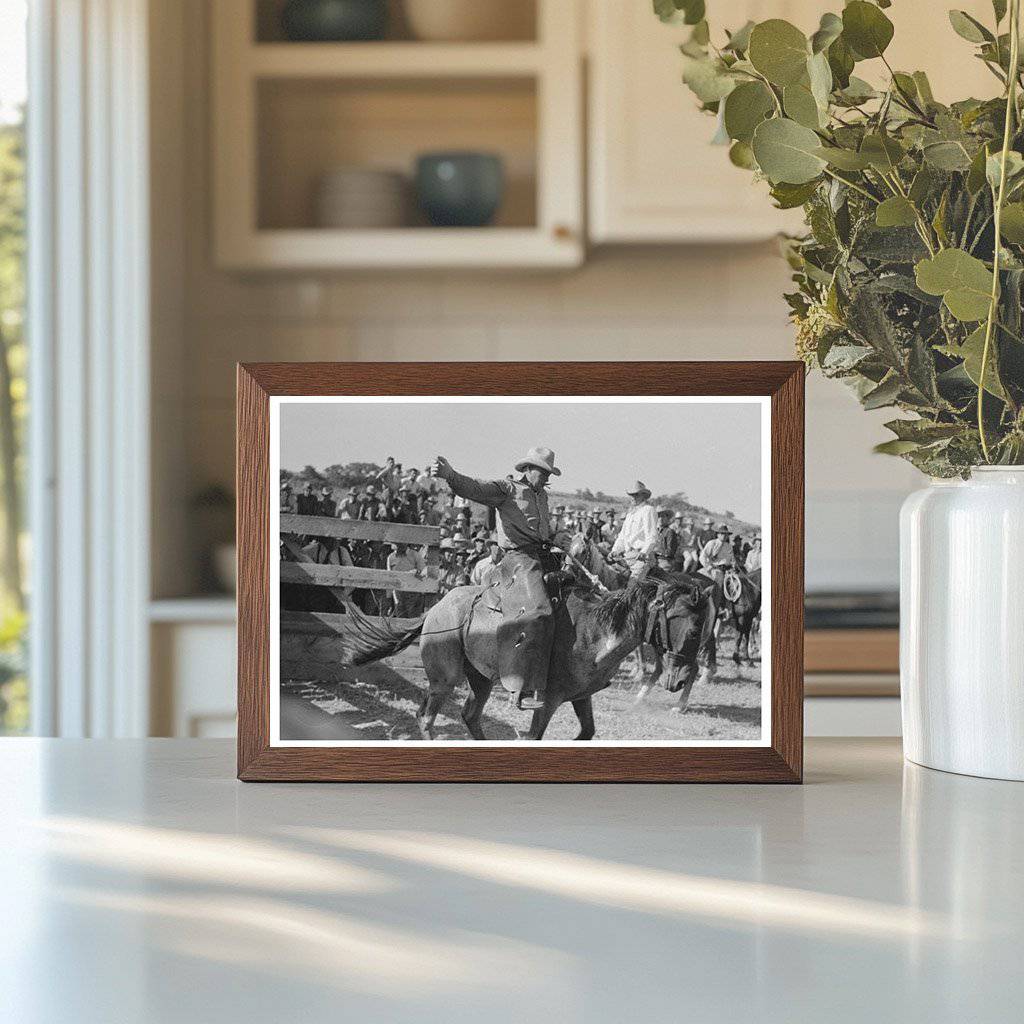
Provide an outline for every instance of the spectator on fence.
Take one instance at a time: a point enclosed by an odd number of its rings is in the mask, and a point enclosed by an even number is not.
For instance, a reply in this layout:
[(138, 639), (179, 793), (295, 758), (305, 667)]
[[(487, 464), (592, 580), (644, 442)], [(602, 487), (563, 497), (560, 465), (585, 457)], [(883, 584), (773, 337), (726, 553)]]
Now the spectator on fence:
[(295, 512), (295, 498), (291, 486), (287, 481), (281, 484), (280, 495), (280, 503), (279, 508), (281, 513), (285, 513), (289, 514)]
[(368, 521), (382, 521), (384, 518), (384, 508), (375, 485), (371, 484), (366, 487), (365, 492), (360, 509), (359, 518)]
[(390, 491), (396, 491), (400, 485), (401, 481), (402, 472), (400, 463), (396, 463), (394, 457), (389, 455), (386, 460), (384, 468), (379, 471), (373, 478), (376, 483), (381, 487)]
[(358, 487), (351, 487), (348, 492), (348, 496), (338, 505), (337, 514), (338, 518), (350, 520), (360, 518), (360, 512), (362, 503)]
[(321, 493), (318, 505), (317, 514), (322, 517), (335, 518), (337, 511), (337, 503), (334, 499), (332, 489), (326, 485), (321, 488)]
[[(395, 543), (387, 557), (386, 568), (393, 572), (411, 573), (416, 579), (422, 579), (425, 575), (425, 564), (422, 554), (417, 548), (401, 543)], [(392, 592), (395, 616), (403, 618), (414, 617), (420, 613), (421, 602), (419, 593), (396, 590)]]
[(310, 482), (306, 482), (303, 493), (296, 496), (296, 512), (300, 515), (316, 515), (319, 507), (319, 500), (317, 496), (314, 492), (314, 485)]

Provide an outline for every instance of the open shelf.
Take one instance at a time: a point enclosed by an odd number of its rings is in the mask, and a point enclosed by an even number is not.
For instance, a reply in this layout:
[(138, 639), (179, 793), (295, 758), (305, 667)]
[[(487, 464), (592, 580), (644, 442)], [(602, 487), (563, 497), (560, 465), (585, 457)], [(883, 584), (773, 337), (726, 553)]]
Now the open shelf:
[[(353, 267), (569, 267), (583, 261), (581, 60), (576, 0), (538, 0), (531, 4), (531, 38), (498, 42), (413, 42), (397, 20), (395, 37), (378, 42), (312, 43), (281, 41), (278, 0), (219, 0), (213, 9), (214, 242), (217, 265), (232, 269), (323, 269)], [(353, 167), (402, 173), (411, 195), (416, 158), (423, 153), (455, 150), (498, 154), (503, 162), (505, 184), (500, 208), (488, 226), (456, 229), (431, 227), (412, 201), (406, 216), (357, 216), (351, 223), (401, 223), (401, 228), (343, 228), (320, 224), (315, 200), (324, 176)]]
[[(509, 41), (533, 42), (538, 38), (537, 0), (505, 0), (504, 20), (500, 26), (501, 37)], [(258, 45), (268, 45), (285, 41), (281, 15), (286, 0), (250, 0), (254, 16), (251, 20), (251, 39)], [(388, 21), (384, 40), (388, 42), (400, 41), (419, 45), (420, 41), (416, 38), (413, 24), (406, 11), (406, 0), (388, 0)], [(487, 43), (468, 42), (460, 45), (486, 47)], [(315, 43), (297, 43), (301, 46), (313, 46)], [(374, 44), (362, 42), (352, 45), (363, 46)]]
[(365, 43), (283, 43), (250, 46), (245, 59), (252, 75), (258, 78), (290, 77), (424, 77), (499, 76), (536, 74), (541, 68), (544, 53), (536, 44), (523, 42), (466, 44), (458, 43), (383, 42)]
[[(415, 162), (420, 153), (471, 149), (499, 154), (506, 174), (504, 194), (492, 227), (467, 229), (463, 234), (507, 228), (535, 228), (537, 221), (537, 124), (535, 84), (532, 79), (419, 80), (405, 79), (275, 79), (258, 83), (257, 113), (258, 153), (258, 230), (332, 230), (316, 223), (314, 199), (322, 177), (336, 168), (360, 166), (399, 172), (404, 176), (408, 193), (406, 229), (429, 230), (429, 225), (412, 198)], [(359, 245), (374, 244), (376, 232), (360, 231)], [(444, 229), (442, 234), (454, 241), (452, 229)]]

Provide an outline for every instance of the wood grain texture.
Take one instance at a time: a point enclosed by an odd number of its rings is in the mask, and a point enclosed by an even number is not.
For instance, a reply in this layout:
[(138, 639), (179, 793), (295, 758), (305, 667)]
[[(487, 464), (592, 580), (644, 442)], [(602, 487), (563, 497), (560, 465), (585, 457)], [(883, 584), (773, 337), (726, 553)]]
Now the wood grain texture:
[[(243, 364), (238, 371), (238, 545), (242, 556), (239, 575), (239, 778), (248, 781), (374, 781), (799, 782), (802, 776), (804, 367), (800, 362), (495, 363), (363, 363)], [(507, 747), (416, 747), (398, 743), (389, 747), (287, 748), (269, 746), (269, 624), (268, 452), (270, 395), (349, 395), (733, 395), (772, 396), (772, 726), (770, 747), (595, 747), (582, 743), (568, 748), (525, 743)]]

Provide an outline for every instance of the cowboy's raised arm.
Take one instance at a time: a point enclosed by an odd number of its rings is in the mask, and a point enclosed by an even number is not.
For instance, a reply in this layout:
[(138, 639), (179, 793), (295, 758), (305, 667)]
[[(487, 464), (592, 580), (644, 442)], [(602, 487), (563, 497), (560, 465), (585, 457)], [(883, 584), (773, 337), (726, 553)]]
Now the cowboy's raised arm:
[(507, 480), (489, 480), (476, 479), (457, 473), (444, 457), (437, 456), (434, 463), (434, 474), (447, 482), (454, 495), (483, 504), (500, 507), (514, 492), (514, 486)]

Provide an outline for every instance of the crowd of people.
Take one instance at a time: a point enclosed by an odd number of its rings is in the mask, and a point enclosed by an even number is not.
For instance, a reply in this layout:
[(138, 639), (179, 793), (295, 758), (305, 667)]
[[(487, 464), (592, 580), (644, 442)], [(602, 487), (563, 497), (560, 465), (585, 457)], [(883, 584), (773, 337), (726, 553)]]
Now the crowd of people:
[[(426, 546), (312, 536), (300, 537), (298, 549), (281, 546), (284, 559), (301, 557), (320, 563), (409, 572), (420, 578), (437, 574), (439, 594), (342, 588), (344, 595), (370, 613), (410, 617), (420, 614), (425, 606), (456, 586), (471, 584), (486, 586), (505, 554), (495, 531), (494, 510), (454, 495), (444, 481), (430, 472), (404, 467), (389, 456), (384, 466), (370, 481), (340, 494), (332, 487), (308, 482), (297, 490), (287, 481), (281, 482), (280, 509), (283, 513), (374, 522), (418, 524), (437, 527), (440, 539), (437, 566), (428, 568)], [(628, 565), (656, 565), (668, 571), (717, 573), (734, 568), (751, 574), (761, 567), (761, 536), (755, 531), (741, 533), (707, 515), (698, 519), (667, 506), (651, 506), (651, 491), (639, 482), (630, 495), (634, 504), (627, 510), (560, 505), (551, 508), (551, 535), (566, 547), (577, 534), (596, 545), (609, 560), (622, 560)]]

